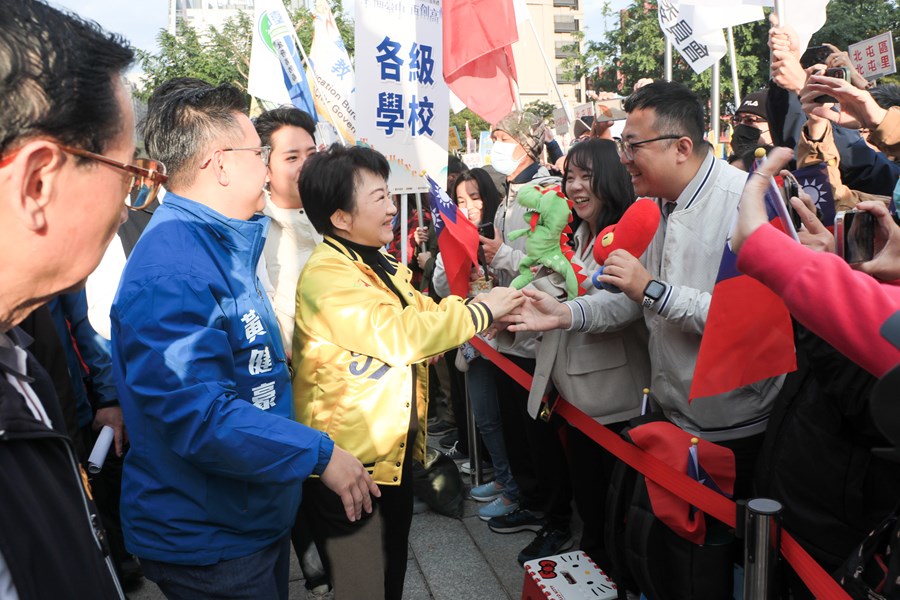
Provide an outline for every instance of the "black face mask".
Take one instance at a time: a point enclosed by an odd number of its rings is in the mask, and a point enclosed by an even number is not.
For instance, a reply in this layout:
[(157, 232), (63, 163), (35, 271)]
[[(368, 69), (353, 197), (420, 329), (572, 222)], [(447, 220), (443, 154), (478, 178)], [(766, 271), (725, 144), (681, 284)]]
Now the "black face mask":
[(736, 155), (741, 156), (753, 150), (759, 145), (759, 141), (762, 131), (754, 127), (741, 124), (735, 126), (733, 130), (731, 141), (732, 150)]

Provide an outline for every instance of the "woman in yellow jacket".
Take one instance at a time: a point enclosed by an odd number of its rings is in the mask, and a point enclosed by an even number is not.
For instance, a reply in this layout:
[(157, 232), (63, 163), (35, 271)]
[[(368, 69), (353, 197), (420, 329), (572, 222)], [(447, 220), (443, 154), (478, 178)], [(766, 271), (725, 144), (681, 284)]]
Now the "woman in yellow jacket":
[(373, 501), (374, 513), (350, 522), (338, 496), (312, 477), (303, 489), (316, 543), (325, 548), (336, 599), (401, 599), (407, 561), (407, 541), (412, 515), (411, 459), (424, 459), (427, 406), (427, 360), (464, 342), (523, 301), (520, 292), (499, 287), (469, 303), (454, 295), (437, 304), (410, 285), (411, 271), (381, 249), (393, 239), (391, 221), (396, 212), (387, 185), (389, 166), (384, 156), (369, 148), (333, 146), (329, 151), (310, 157), (302, 170), (299, 185), (309, 219), (324, 238), (309, 259), (299, 281), (293, 351), (295, 369), (293, 389), (297, 421), (324, 432), (366, 465), (382, 494)]

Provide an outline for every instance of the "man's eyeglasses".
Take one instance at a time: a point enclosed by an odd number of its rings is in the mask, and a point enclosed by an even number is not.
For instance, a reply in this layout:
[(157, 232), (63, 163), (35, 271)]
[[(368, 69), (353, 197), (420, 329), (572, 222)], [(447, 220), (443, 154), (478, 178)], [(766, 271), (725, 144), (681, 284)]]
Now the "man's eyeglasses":
[[(123, 163), (105, 156), (77, 148), (60, 144), (56, 144), (60, 149), (69, 154), (104, 164), (125, 172), (130, 176), (127, 187), (125, 203), (127, 207), (133, 210), (141, 210), (150, 204), (157, 196), (160, 186), (167, 181), (166, 168), (164, 164), (155, 159), (143, 158), (136, 159), (134, 164)], [(13, 161), (19, 150), (16, 150), (4, 157), (0, 162), (0, 168)]]
[(158, 160), (146, 158), (139, 158), (135, 160), (135, 164), (122, 163), (107, 157), (77, 148), (59, 144), (59, 148), (66, 153), (102, 163), (125, 172), (131, 176), (127, 186), (127, 193), (126, 206), (133, 210), (140, 210), (148, 206), (157, 196), (160, 186), (167, 181), (166, 166)]
[[(264, 165), (268, 167), (272, 148), (269, 146), (262, 146), (258, 147), (247, 147), (225, 148), (219, 150), (223, 152), (240, 151), (251, 151), (257, 153)], [(206, 167), (212, 160), (212, 156), (199, 166), (202, 169)]]
[(649, 139), (632, 142), (619, 139), (615, 139), (617, 147), (620, 156), (630, 161), (634, 159), (634, 151), (642, 145), (661, 140), (673, 140), (689, 136), (681, 135), (671, 134)]

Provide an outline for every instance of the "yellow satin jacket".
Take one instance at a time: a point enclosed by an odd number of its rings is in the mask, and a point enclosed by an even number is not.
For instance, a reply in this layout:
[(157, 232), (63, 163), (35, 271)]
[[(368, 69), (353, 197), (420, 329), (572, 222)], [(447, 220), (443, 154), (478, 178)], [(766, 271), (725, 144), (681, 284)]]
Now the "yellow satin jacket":
[(428, 383), (426, 359), (459, 345), (490, 326), (490, 311), (481, 303), (465, 303), (463, 299), (453, 295), (438, 303), (418, 292), (410, 283), (412, 272), (385, 252), (381, 254), (396, 271), (389, 278), (404, 298), (404, 303), (354, 251), (329, 235), (313, 251), (298, 284), (293, 349), (293, 392), (297, 421), (328, 434), (339, 446), (352, 453), (368, 468), (377, 484), (399, 485), (411, 418), (411, 401), (417, 402), (418, 429), (414, 457), (425, 458)]

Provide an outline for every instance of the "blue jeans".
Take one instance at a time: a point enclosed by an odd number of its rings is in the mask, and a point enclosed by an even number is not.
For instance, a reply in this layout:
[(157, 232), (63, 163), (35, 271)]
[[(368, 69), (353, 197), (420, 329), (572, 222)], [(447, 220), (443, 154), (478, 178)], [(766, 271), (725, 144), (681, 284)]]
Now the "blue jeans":
[(288, 600), (289, 563), (290, 557), (290, 535), (261, 550), (243, 557), (221, 561), (212, 565), (196, 566), (161, 562), (139, 558), (146, 578), (156, 583), (168, 600), (194, 600), (198, 598), (215, 598), (233, 600)]
[(466, 373), (467, 389), (474, 418), (494, 467), (495, 481), (504, 487), (503, 496), (509, 501), (519, 501), (519, 489), (513, 477), (506, 452), (496, 390), (495, 367), (491, 362), (481, 357), (477, 357), (469, 363), (469, 369)]

